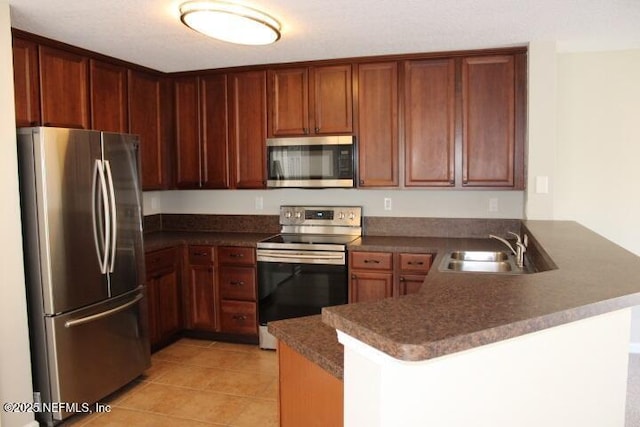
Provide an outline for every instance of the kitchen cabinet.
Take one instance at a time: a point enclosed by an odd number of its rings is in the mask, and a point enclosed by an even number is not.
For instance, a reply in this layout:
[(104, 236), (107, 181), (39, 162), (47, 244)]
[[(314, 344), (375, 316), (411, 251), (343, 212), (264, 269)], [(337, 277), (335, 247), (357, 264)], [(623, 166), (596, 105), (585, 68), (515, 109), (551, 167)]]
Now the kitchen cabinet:
[(201, 245), (189, 245), (187, 250), (188, 252), (188, 279), (186, 290), (187, 308), (186, 324), (186, 328), (192, 330), (215, 332), (218, 330), (218, 301), (216, 287), (215, 259), (214, 257), (215, 249), (213, 246)]
[(224, 333), (257, 336), (257, 293), (255, 248), (246, 247), (223, 247), (218, 247), (218, 255), (219, 271), (218, 286), (221, 304), (220, 309), (221, 314), (220, 331)]
[(396, 275), (396, 288), (394, 292), (396, 296), (412, 294), (419, 292), (423, 282), (431, 266), (433, 257), (433, 254), (411, 253), (397, 253), (397, 260), (398, 272)]
[(38, 63), (38, 45), (34, 42), (15, 37), (14, 36), (12, 45), (13, 53), (14, 90), (16, 122), (17, 127), (21, 127), (36, 126), (41, 124), (40, 113), (40, 98)]
[(140, 136), (140, 154), (142, 190), (160, 190), (168, 187), (168, 181), (165, 169), (165, 158), (168, 153), (164, 142), (165, 132), (163, 125), (167, 119), (163, 110), (163, 103), (164, 99), (162, 79), (157, 75), (128, 69), (128, 94), (129, 132)]
[(89, 116), (88, 58), (55, 48), (41, 45), (39, 49), (40, 99), (42, 124), (46, 126), (89, 129)]
[(499, 55), (462, 58), (462, 185), (466, 187), (514, 187), (516, 183), (516, 69), (516, 55)]
[(337, 134), (349, 134), (353, 132), (353, 105), (352, 82), (352, 68), (350, 64), (339, 64), (323, 66), (274, 69), (269, 71), (269, 136), (295, 136)]
[(455, 60), (451, 58), (408, 61), (404, 62), (404, 140), (405, 146), (404, 167), (405, 171), (404, 182), (405, 187), (428, 186), (455, 187)]
[(391, 297), (393, 293), (393, 254), (389, 252), (349, 252), (349, 303), (353, 303), (373, 301)]
[(230, 187), (239, 189), (254, 188), (265, 188), (266, 184), (266, 96), (266, 71), (260, 70), (235, 73), (228, 75), (228, 109), (229, 117)]
[(180, 188), (229, 188), (228, 165), (228, 125), (227, 102), (227, 79), (225, 74), (188, 77), (174, 79), (175, 101), (176, 145), (176, 186)]
[(358, 66), (358, 96), (359, 176), (358, 181), (359, 187), (393, 187), (398, 186), (399, 145), (398, 136), (398, 68), (396, 62), (364, 63)]
[(343, 425), (344, 403), (344, 383), (323, 369), (283, 342), (278, 340), (279, 384), (280, 427), (314, 426), (326, 426), (339, 427)]
[(90, 98), (91, 128), (97, 130), (124, 133), (128, 132), (127, 68), (92, 59), (89, 61), (90, 75)]
[(181, 312), (180, 267), (179, 248), (168, 248), (147, 253), (145, 257), (146, 267), (146, 276), (147, 304), (149, 316), (149, 335), (152, 348), (157, 348), (171, 341), (182, 330)]

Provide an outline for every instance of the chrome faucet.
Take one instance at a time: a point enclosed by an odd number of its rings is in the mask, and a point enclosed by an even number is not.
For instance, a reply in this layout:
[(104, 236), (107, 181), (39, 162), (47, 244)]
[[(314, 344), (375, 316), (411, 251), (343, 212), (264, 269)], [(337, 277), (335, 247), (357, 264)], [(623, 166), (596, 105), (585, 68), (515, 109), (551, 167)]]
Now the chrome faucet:
[(505, 239), (495, 235), (490, 234), (489, 237), (492, 238), (497, 239), (508, 247), (516, 257), (516, 265), (520, 268), (524, 268), (524, 255), (526, 251), (527, 247), (527, 237), (525, 233), (524, 244), (519, 234), (509, 231), (508, 233), (513, 235), (516, 237), (515, 248)]

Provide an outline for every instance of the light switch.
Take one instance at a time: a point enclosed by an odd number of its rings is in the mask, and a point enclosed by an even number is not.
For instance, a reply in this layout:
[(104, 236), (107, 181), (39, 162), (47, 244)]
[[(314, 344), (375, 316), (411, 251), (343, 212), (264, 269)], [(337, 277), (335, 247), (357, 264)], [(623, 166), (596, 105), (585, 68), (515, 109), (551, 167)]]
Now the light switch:
[(387, 211), (391, 211), (392, 209), (392, 199), (390, 198), (384, 198), (384, 210)]
[(547, 176), (537, 176), (536, 179), (536, 193), (539, 194), (548, 194), (549, 190), (549, 180)]

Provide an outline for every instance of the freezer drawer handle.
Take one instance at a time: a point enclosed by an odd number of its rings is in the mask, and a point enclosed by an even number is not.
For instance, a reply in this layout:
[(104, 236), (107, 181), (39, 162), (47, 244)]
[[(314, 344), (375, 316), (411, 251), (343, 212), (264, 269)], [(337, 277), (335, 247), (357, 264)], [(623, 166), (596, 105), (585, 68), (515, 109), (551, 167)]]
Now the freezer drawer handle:
[(124, 310), (140, 301), (144, 295), (140, 294), (131, 301), (109, 310), (99, 313), (81, 318), (65, 322), (65, 327), (69, 328), (91, 322), (102, 318), (107, 317), (116, 313)]

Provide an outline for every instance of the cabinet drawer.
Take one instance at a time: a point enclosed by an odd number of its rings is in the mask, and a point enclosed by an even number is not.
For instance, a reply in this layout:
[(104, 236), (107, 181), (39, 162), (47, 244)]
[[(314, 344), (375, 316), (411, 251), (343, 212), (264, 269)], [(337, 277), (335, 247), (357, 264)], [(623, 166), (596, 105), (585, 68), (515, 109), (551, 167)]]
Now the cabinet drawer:
[(256, 301), (256, 279), (255, 268), (251, 267), (220, 267), (220, 298), (225, 299), (252, 301)]
[(223, 300), (221, 303), (221, 326), (222, 332), (230, 333), (249, 334), (257, 334), (257, 327), (256, 302), (237, 301), (229, 301)]
[(176, 248), (168, 248), (151, 252), (150, 252), (145, 255), (146, 271), (148, 275), (155, 273), (159, 270), (174, 266), (176, 261), (177, 256), (176, 252), (177, 252)]
[(188, 247), (189, 257), (189, 264), (202, 265), (210, 265), (214, 263), (214, 246), (198, 245), (191, 245)]
[(218, 247), (218, 259), (219, 263), (226, 264), (241, 264), (254, 265), (256, 261), (255, 254), (255, 249), (250, 247)]
[(356, 269), (385, 270), (392, 270), (392, 253), (380, 252), (350, 252), (350, 262), (351, 268)]
[(406, 253), (399, 253), (399, 260), (400, 270), (416, 271), (417, 272), (427, 272), (430, 268), (432, 260), (433, 254)]

